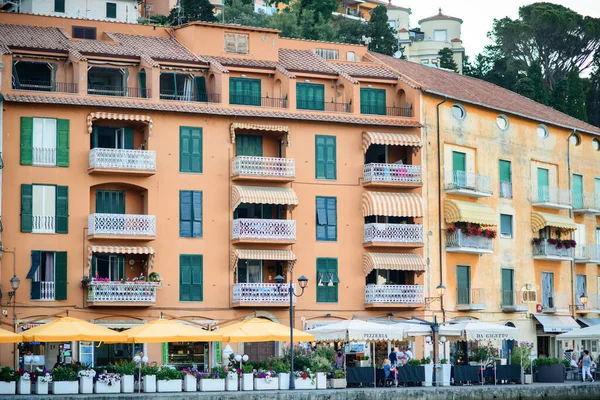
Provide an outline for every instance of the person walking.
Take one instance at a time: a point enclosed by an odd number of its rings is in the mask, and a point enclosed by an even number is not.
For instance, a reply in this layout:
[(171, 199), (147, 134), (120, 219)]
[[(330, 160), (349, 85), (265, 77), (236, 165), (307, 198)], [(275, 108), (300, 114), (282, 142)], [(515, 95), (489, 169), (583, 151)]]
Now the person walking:
[(397, 359), (396, 352), (394, 348), (393, 347), (389, 355), (390, 364), (393, 366), (396, 366), (397, 364)]
[(594, 379), (590, 371), (592, 364), (592, 359), (589, 354), (589, 350), (584, 350), (584, 354), (581, 363), (582, 361), (582, 376), (583, 382), (586, 382), (588, 376), (590, 377), (592, 384), (594, 381)]

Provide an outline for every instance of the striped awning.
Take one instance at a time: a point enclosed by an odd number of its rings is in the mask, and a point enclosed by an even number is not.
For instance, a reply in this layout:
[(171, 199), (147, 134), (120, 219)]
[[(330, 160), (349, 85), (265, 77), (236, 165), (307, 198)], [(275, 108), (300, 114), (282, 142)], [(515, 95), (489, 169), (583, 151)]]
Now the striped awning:
[(531, 223), (532, 231), (536, 232), (548, 226), (562, 229), (569, 232), (577, 230), (577, 224), (570, 218), (566, 216), (558, 214), (553, 214), (538, 212), (532, 212), (531, 217)]
[(379, 132), (363, 132), (363, 138), (362, 142), (363, 148), (363, 152), (366, 153), (369, 147), (373, 144), (377, 144), (399, 146), (406, 146), (421, 147), (422, 145), (420, 137), (418, 135), (410, 134), (387, 133)]
[(276, 125), (266, 125), (243, 123), (232, 123), (230, 127), (231, 142), (235, 144), (235, 132), (237, 129), (250, 130), (268, 131), (277, 132), (281, 132), (286, 134), (286, 146), (290, 147), (290, 130), (288, 126)]
[(144, 246), (140, 246), (136, 247), (132, 246), (112, 246), (94, 245), (88, 247), (88, 267), (92, 267), (91, 266), (92, 257), (94, 253), (111, 254), (145, 254), (149, 255), (148, 265), (148, 269), (151, 270), (155, 255), (155, 251), (152, 247)]
[(373, 269), (394, 270), (424, 272), (426, 269), (426, 265), (421, 255), (414, 253), (364, 253), (363, 258), (363, 264), (366, 277)]
[(90, 113), (87, 117), (87, 122), (88, 134), (91, 134), (93, 130), (93, 121), (99, 119), (119, 120), (128, 121), (134, 121), (143, 122), (148, 124), (148, 136), (151, 136), (153, 122), (149, 115), (127, 114), (115, 113), (99, 112), (94, 113)]
[(278, 187), (237, 186), (232, 186), (232, 197), (231, 201), (233, 211), (242, 203), (261, 204), (267, 204), (288, 205), (290, 209), (298, 205), (298, 199), (295, 192), (292, 188)]
[(259, 260), (265, 260), (288, 261), (288, 269), (291, 270), (296, 259), (295, 254), (289, 250), (273, 250), (251, 249), (233, 249), (231, 253), (231, 269), (234, 271), (238, 264), (238, 260), (242, 259)]
[(446, 199), (444, 205), (444, 214), (446, 223), (464, 222), (477, 224), (485, 226), (495, 226), (498, 224), (496, 215), (493, 209), (488, 205), (470, 202)]
[(367, 192), (364, 192), (362, 202), (362, 212), (364, 217), (374, 215), (396, 217), (421, 217), (423, 214), (423, 203), (420, 195), (412, 193)]

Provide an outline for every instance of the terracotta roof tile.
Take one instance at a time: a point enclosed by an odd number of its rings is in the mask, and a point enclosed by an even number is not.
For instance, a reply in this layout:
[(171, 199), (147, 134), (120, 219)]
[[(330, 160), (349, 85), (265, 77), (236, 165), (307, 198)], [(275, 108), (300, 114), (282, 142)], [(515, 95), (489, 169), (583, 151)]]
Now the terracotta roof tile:
[(151, 36), (133, 35), (118, 33), (110, 33), (113, 38), (125, 46), (137, 49), (140, 54), (144, 54), (154, 59), (184, 61), (197, 61), (201, 59), (195, 55), (173, 38), (155, 37)]
[(287, 70), (293, 72), (308, 72), (330, 74), (338, 75), (338, 72), (322, 58), (310, 51), (303, 50), (281, 49), (279, 51), (279, 64)]
[(68, 40), (59, 29), (52, 27), (43, 27), (22, 25), (0, 24), (0, 42), (9, 47), (17, 47), (56, 50), (68, 50)]
[(83, 54), (103, 54), (121, 56), (129, 56), (138, 58), (140, 56), (140, 52), (133, 48), (128, 46), (124, 46), (119, 43), (109, 43), (98, 40), (73, 40), (69, 42), (69, 47), (78, 51)]
[(276, 63), (271, 61), (265, 60), (260, 60), (243, 58), (225, 57), (212, 57), (224, 66), (232, 66), (254, 68), (252, 67), (261, 68), (265, 68), (276, 69)]
[(276, 67), (277, 71), (281, 72), (281, 73), (289, 78), (294, 79), (296, 79), (296, 76), (287, 70), (282, 66), (278, 64)]
[(365, 77), (376, 78), (397, 79), (397, 75), (388, 69), (382, 66), (371, 66), (356, 64), (342, 64), (334, 63), (334, 67), (339, 70), (347, 73), (351, 76), (356, 78)]
[(202, 57), (208, 61), (210, 65), (214, 66), (219, 72), (224, 73), (229, 73), (229, 72), (226, 67), (223, 66), (219, 61), (214, 58), (210, 56), (202, 55), (204, 56)]
[(371, 55), (402, 75), (416, 83), (423, 91), (490, 108), (507, 113), (517, 115), (537, 121), (571, 129), (576, 129), (595, 134), (600, 134), (599, 128), (529, 99), (518, 94), (485, 81), (450, 72), (387, 56), (381, 54), (371, 53)]
[(238, 117), (247, 117), (292, 120), (304, 120), (318, 122), (330, 122), (346, 124), (397, 127), (422, 127), (418, 120), (406, 118), (397, 118), (354, 116), (345, 114), (319, 113), (296, 113), (257, 108), (240, 108), (222, 107), (218, 105), (207, 105), (199, 103), (174, 102), (166, 101), (157, 102), (145, 101), (133, 101), (114, 99), (71, 96), (33, 95), (25, 95), (9, 93), (3, 97), (6, 102), (53, 104), (58, 105), (102, 107), (124, 109), (131, 109), (216, 115)]

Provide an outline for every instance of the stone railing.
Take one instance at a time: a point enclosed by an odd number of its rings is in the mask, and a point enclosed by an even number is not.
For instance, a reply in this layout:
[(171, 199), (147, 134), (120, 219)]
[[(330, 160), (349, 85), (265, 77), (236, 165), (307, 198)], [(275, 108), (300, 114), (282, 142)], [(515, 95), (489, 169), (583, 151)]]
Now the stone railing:
[(491, 176), (483, 175), (462, 171), (456, 170), (458, 171), (446, 171), (445, 176), (445, 190), (461, 189), (468, 190), (488, 195), (492, 194)]
[(548, 292), (542, 292), (542, 309), (561, 309), (568, 310), (569, 306), (568, 293)]
[(420, 304), (425, 302), (424, 297), (424, 287), (420, 285), (378, 285), (370, 284), (365, 287), (365, 304), (393, 303), (402, 304)]
[(55, 296), (55, 282), (53, 281), (43, 281), (41, 282), (40, 283), (40, 300), (54, 300)]
[(56, 148), (33, 147), (33, 157), (32, 164), (36, 166), (56, 166)]
[(120, 214), (108, 214), (97, 213), (88, 215), (88, 235), (112, 235), (135, 236), (146, 236), (151, 237), (156, 236), (156, 217), (152, 215)]
[(581, 209), (600, 210), (600, 195), (593, 193), (587, 193), (583, 194), (579, 193), (573, 193), (573, 208), (576, 210)]
[(396, 164), (371, 163), (364, 165), (363, 178), (365, 183), (401, 183), (422, 184), (422, 170), (421, 166), (412, 165)]
[[(233, 285), (233, 303), (278, 303), (289, 304), (289, 284), (283, 284), (280, 291), (278, 288), (276, 283), (238, 283)], [(293, 295), (293, 302), (296, 302), (296, 297)], [(293, 290), (295, 290), (295, 285), (292, 285)]]
[(488, 238), (477, 235), (467, 236), (460, 229), (452, 233), (447, 233), (446, 246), (447, 249), (459, 248), (463, 248), (486, 251), (491, 251), (493, 248), (493, 243), (491, 238)]
[(578, 244), (575, 249), (575, 260), (600, 260), (600, 244), (588, 244), (580, 245)]
[(142, 150), (113, 149), (109, 148), (92, 148), (89, 154), (89, 168), (106, 169), (141, 171), (156, 171), (156, 151)]
[(32, 233), (55, 233), (55, 215), (50, 216), (46, 215), (40, 215), (32, 214)]
[(162, 284), (155, 282), (97, 282), (93, 281), (88, 284), (88, 302), (101, 302), (105, 303), (116, 302), (141, 303), (156, 303), (156, 289)]
[(457, 288), (457, 300), (456, 305), (485, 305), (485, 289), (477, 288)]
[(561, 257), (568, 258), (573, 258), (575, 254), (575, 248), (572, 247), (568, 249), (565, 247), (559, 248), (552, 244), (548, 242), (548, 239), (542, 239), (541, 243), (537, 244), (533, 244), (533, 256)]
[(243, 239), (283, 240), (296, 240), (296, 220), (266, 219), (234, 219), (232, 226), (232, 240)]
[(291, 158), (265, 157), (241, 156), (236, 156), (232, 161), (232, 176), (239, 176), (267, 177), (280, 178), (295, 178), (295, 160)]
[(501, 181), (500, 184), (500, 197), (505, 198), (512, 198), (512, 183), (510, 182), (505, 182)]
[(531, 191), (532, 195), (532, 203), (549, 203), (567, 207), (572, 206), (573, 200), (572, 195), (572, 191), (567, 189), (562, 189), (551, 187), (544, 186), (540, 187), (533, 186)]
[(423, 229), (423, 225), (378, 223), (370, 223), (364, 225), (364, 243), (409, 243), (424, 243)]

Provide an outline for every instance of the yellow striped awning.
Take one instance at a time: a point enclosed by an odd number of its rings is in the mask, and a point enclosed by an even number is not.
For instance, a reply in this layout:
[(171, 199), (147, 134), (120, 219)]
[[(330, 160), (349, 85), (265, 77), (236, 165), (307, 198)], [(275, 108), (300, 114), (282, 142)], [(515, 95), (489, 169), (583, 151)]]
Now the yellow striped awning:
[(144, 254), (149, 255), (148, 268), (151, 270), (155, 255), (155, 251), (152, 247), (144, 246), (140, 246), (136, 247), (132, 246), (111, 246), (97, 245), (93, 245), (88, 247), (88, 267), (92, 267), (91, 266), (92, 257), (94, 253), (111, 254)]
[(444, 206), (444, 211), (445, 221), (448, 223), (461, 222), (465, 222), (477, 224), (485, 226), (496, 226), (498, 222), (494, 210), (488, 205), (470, 202), (446, 199)]
[(531, 223), (532, 231), (536, 232), (548, 226), (562, 229), (569, 232), (577, 230), (577, 224), (570, 218), (566, 216), (558, 214), (552, 214), (540, 212), (532, 212), (531, 217)]
[(152, 126), (153, 122), (150, 116), (146, 115), (130, 114), (113, 113), (101, 112), (97, 112), (91, 113), (87, 116), (87, 124), (88, 134), (91, 134), (93, 130), (93, 121), (99, 119), (121, 120), (126, 121), (134, 121), (143, 122), (148, 124), (148, 136), (151, 136), (152, 130)]
[(274, 250), (252, 249), (233, 249), (231, 253), (231, 269), (234, 271), (238, 264), (238, 260), (242, 259), (259, 260), (265, 260), (288, 261), (288, 268), (291, 270), (296, 259), (295, 254), (289, 250)]
[(399, 146), (406, 146), (421, 147), (422, 145), (420, 137), (418, 135), (410, 134), (387, 133), (377, 132), (363, 132), (363, 141), (362, 139), (363, 152), (366, 153), (370, 145), (377, 144)]
[(362, 212), (364, 217), (374, 215), (400, 217), (421, 217), (423, 214), (423, 203), (420, 195), (412, 193), (367, 192), (364, 192), (362, 202)]
[(420, 272), (424, 272), (426, 269), (426, 264), (423, 258), (418, 253), (364, 253), (363, 258), (363, 264), (366, 277), (374, 269), (411, 271)]
[(232, 186), (232, 197), (231, 201), (233, 211), (242, 203), (261, 204), (267, 204), (288, 205), (290, 209), (298, 205), (298, 199), (295, 192), (292, 188), (278, 187), (239, 186)]
[(235, 144), (235, 132), (237, 129), (250, 130), (268, 131), (277, 132), (281, 132), (286, 134), (286, 146), (290, 147), (290, 130), (288, 126), (276, 125), (266, 125), (243, 123), (232, 123), (230, 127), (231, 142)]

